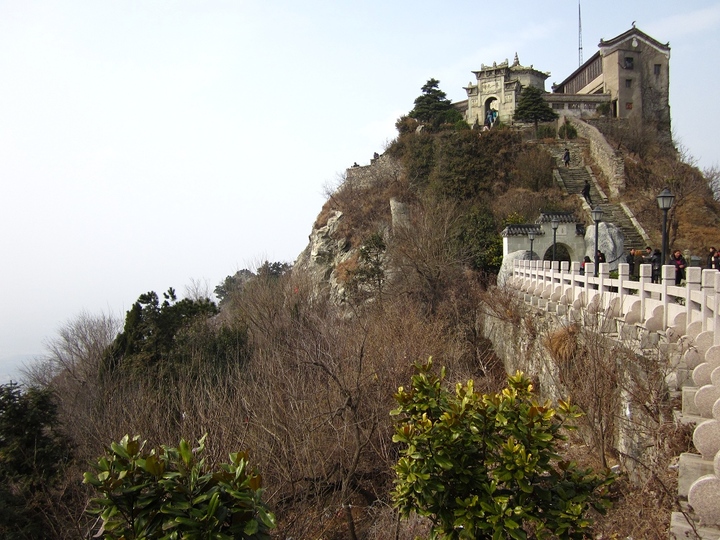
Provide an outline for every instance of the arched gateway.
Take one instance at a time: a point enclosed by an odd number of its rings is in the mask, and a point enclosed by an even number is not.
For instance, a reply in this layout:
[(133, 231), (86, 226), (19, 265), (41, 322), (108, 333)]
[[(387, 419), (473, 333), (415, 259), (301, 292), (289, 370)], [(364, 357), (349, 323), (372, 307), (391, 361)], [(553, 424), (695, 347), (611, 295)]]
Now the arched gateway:
[[(501, 233), (503, 240), (503, 256), (506, 257), (510, 253), (523, 250), (530, 251), (532, 245), (533, 259), (543, 259), (548, 260), (552, 259), (553, 234), (555, 234), (555, 260), (581, 261), (586, 251), (584, 237), (586, 225), (578, 220), (572, 212), (543, 212), (535, 223), (525, 224), (508, 225)], [(535, 236), (531, 242), (530, 235)], [(557, 228), (552, 227), (556, 224)]]

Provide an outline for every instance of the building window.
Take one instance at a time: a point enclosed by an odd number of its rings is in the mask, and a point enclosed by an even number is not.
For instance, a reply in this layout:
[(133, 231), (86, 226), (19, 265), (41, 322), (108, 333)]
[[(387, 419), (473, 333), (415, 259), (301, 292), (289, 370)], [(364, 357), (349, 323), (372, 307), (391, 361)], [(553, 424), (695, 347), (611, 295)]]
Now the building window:
[(624, 68), (630, 70), (634, 69), (634, 58), (632, 57), (625, 57), (624, 60)]
[(659, 76), (661, 71), (661, 64), (654, 64), (654, 74), (655, 76)]
[(626, 79), (625, 82), (625, 87), (627, 88), (631, 88), (632, 86), (632, 79)]
[(632, 110), (633, 106), (633, 103), (631, 102), (626, 102), (625, 106), (626, 110)]
[(563, 103), (552, 103), (552, 108), (555, 109), (563, 109), (565, 108), (565, 104)]
[(568, 103), (568, 108), (571, 109), (580, 109), (580, 103)]

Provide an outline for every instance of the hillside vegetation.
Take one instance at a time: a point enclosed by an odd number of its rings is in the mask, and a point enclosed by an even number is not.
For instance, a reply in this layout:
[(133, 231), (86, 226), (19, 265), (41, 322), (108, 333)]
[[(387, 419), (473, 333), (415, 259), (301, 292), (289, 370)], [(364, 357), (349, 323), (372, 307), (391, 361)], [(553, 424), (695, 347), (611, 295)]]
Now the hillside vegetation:
[[(389, 414), (416, 373), (415, 364), (432, 356), (436, 366), (444, 366), (443, 392), (472, 378), (479, 394), (500, 390), (508, 382), (503, 368), (479, 330), (482, 317), (504, 317), (518, 325), (528, 324), (507, 295), (490, 287), (501, 260), (500, 230), (508, 223), (533, 221), (541, 210), (577, 210), (577, 196), (564, 196), (552, 183), (553, 159), (534, 140), (525, 140), (521, 132), (501, 125), (484, 132), (473, 130), (451, 113), (436, 85), (429, 84), (420, 116), (416, 108), (397, 122), (398, 134), (383, 156), (400, 163), (399, 173), (378, 173), (370, 186), (343, 182), (328, 199), (315, 224), (320, 228), (338, 210), (343, 216), (333, 239), (349, 255), (337, 270), (347, 289), (341, 305), (306, 275), (282, 263), (269, 263), (230, 276), (217, 288), (218, 306), (201, 293), (179, 300), (174, 290), (141, 294), (122, 322), (106, 316), (84, 314), (69, 321), (49, 343), (48, 354), (27, 372), (28, 396), (36, 400), (48, 423), (37, 428), (60, 452), (46, 452), (33, 470), (7, 472), (7, 457), (18, 449), (0, 436), (0, 470), (5, 471), (0, 511), (0, 536), (16, 538), (82, 538), (99, 533), (101, 523), (85, 511), (98, 494), (80, 479), (107, 452), (112, 441), (125, 441), (110, 450), (119, 456), (137, 434), (149, 449), (172, 448), (173, 464), (182, 470), (178, 455), (193, 463), (186, 441), (202, 441), (204, 463), (210, 470), (247, 451), (249, 465), (261, 473), (264, 501), (277, 517), (276, 538), (409, 540), (429, 536), (432, 521), (412, 515), (401, 522), (391, 497), (401, 447), (393, 441), (397, 422)], [(682, 211), (703, 200), (709, 216), (718, 214), (699, 186), (678, 203), (676, 239), (693, 233), (681, 222)], [(651, 193), (655, 186), (635, 179), (653, 177), (651, 158), (637, 158), (637, 168), (629, 168), (629, 193)], [(404, 202), (409, 210), (405, 225), (393, 229), (388, 200)], [(520, 377), (513, 384), (523, 386), (523, 413), (533, 418), (540, 410), (529, 399), (531, 384)], [(542, 520), (520, 523), (510, 537), (532, 534), (544, 526)], [(545, 419), (553, 442), (562, 438), (547, 412)], [(8, 402), (22, 401), (18, 390), (10, 389)], [(260, 476), (253, 475), (252, 493), (258, 493)], [(495, 398), (476, 397), (477, 406)], [(553, 449), (541, 444), (551, 461)], [(585, 508), (576, 504), (571, 511), (583, 513)]]

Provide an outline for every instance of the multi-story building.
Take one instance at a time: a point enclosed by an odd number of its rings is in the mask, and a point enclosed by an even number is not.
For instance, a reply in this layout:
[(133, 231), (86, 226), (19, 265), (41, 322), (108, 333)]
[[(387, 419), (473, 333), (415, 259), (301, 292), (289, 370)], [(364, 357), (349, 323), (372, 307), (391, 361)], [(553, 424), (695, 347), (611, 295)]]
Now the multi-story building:
[[(562, 82), (552, 86), (553, 92), (545, 95), (546, 100), (558, 114), (567, 116), (590, 117), (598, 115), (598, 108), (609, 116), (628, 119), (639, 118), (668, 132), (670, 128), (669, 83), (670, 44), (663, 44), (633, 26), (631, 29), (607, 41), (601, 39), (598, 51)], [(500, 122), (512, 124), (516, 105), (523, 87), (532, 85), (545, 91), (545, 81), (551, 74), (520, 65), (517, 53), (511, 66), (508, 61), (490, 66), (482, 65), (480, 70), (472, 72), (477, 80), (465, 87), (469, 99), (455, 104), (458, 109), (464, 112), (468, 124), (484, 124), (489, 112), (496, 111)]]

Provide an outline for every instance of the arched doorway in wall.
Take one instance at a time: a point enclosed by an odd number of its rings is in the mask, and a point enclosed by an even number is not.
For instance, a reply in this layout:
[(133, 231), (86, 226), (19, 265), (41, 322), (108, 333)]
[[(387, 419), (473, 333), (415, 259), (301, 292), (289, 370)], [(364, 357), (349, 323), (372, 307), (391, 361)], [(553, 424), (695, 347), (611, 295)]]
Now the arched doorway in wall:
[(483, 111), (483, 125), (489, 126), (494, 125), (497, 120), (499, 113), (499, 101), (496, 97), (493, 96), (486, 98)]
[[(570, 248), (566, 245), (562, 243), (556, 243), (556, 249), (555, 260), (560, 261), (565, 261), (572, 262), (571, 252)], [(551, 244), (545, 252), (543, 256), (543, 260), (550, 261), (552, 260), (553, 248)]]

